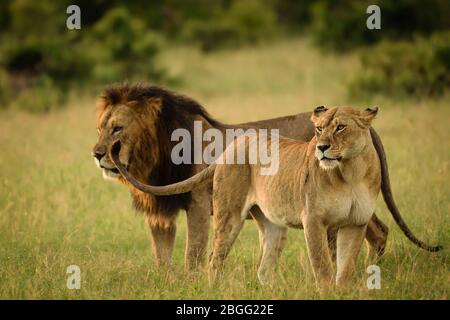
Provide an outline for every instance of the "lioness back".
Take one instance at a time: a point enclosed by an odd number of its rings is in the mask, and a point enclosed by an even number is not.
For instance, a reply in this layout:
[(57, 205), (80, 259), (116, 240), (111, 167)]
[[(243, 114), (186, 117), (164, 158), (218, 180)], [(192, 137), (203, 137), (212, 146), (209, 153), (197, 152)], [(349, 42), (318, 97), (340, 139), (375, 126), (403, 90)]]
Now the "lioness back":
[[(274, 143), (278, 144), (278, 167), (269, 174), (261, 174), (268, 165), (258, 155), (255, 162), (250, 161), (249, 153), (253, 153), (250, 144), (259, 142), (262, 134), (255, 140), (239, 137), (235, 143), (227, 147), (223, 164), (218, 164), (214, 176), (214, 191), (215, 201), (219, 198), (221, 203), (235, 204), (240, 202), (241, 206), (234, 206), (233, 210), (238, 210), (242, 215), (246, 215), (249, 209), (255, 205), (259, 207), (273, 223), (296, 228), (301, 228), (300, 214), (292, 214), (292, 212), (302, 212), (304, 205), (303, 187), (308, 177), (308, 143), (294, 140), (280, 136), (268, 138), (267, 143), (269, 147)], [(241, 145), (245, 143), (245, 164), (230, 164), (226, 162), (235, 155)]]

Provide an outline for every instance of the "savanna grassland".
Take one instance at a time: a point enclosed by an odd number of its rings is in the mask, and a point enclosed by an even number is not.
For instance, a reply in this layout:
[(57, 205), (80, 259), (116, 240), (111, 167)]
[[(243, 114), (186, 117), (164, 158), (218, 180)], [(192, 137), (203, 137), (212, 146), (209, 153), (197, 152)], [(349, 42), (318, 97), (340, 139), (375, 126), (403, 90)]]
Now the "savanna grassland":
[[(183, 269), (185, 238), (185, 213), (180, 213), (173, 268), (169, 274), (157, 272), (150, 249), (150, 238), (143, 217), (134, 213), (128, 192), (123, 186), (104, 181), (90, 154), (97, 137), (95, 126), (95, 97), (78, 98), (72, 98), (67, 108), (44, 115), (34, 115), (13, 111), (0, 112), (0, 298), (5, 299), (105, 299), (315, 299), (320, 297), (316, 291), (307, 255), (302, 231), (290, 230), (288, 242), (280, 261), (276, 283), (271, 287), (260, 287), (256, 277), (258, 246), (257, 228), (252, 221), (248, 221), (229, 257), (223, 282), (216, 287), (209, 287), (204, 273), (186, 274)], [(389, 226), (390, 232), (386, 254), (380, 263), (382, 282), (381, 290), (368, 290), (365, 285), (367, 277), (361, 253), (351, 292), (333, 292), (324, 298), (393, 299), (448, 299), (450, 292), (450, 183), (450, 104), (448, 97), (439, 100), (399, 101), (377, 97), (367, 102), (381, 108), (374, 125), (385, 144), (395, 198), (404, 218), (418, 237), (432, 244), (441, 243), (445, 248), (441, 253), (429, 253), (417, 248), (406, 239), (394, 222), (380, 197), (376, 211)], [(308, 42), (300, 39), (283, 41), (269, 45), (204, 55), (191, 47), (172, 48), (160, 57), (160, 64), (166, 67), (171, 75), (179, 79), (177, 90), (197, 99), (217, 118), (225, 122), (242, 122), (309, 111), (319, 104), (367, 106), (347, 98), (347, 83), (360, 65), (354, 55), (329, 56), (311, 48)], [(66, 269), (71, 263), (81, 267), (81, 290), (68, 290)]]

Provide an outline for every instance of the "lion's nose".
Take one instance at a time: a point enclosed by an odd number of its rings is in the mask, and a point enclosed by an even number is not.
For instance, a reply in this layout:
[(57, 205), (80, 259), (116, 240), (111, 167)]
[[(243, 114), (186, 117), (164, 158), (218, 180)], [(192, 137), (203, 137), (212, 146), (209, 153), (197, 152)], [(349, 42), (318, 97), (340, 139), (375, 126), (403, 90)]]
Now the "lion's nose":
[(324, 152), (331, 147), (330, 146), (329, 144), (318, 144), (317, 147), (320, 151)]
[(96, 151), (95, 151), (93, 155), (99, 162), (103, 157), (105, 154), (104, 152)]

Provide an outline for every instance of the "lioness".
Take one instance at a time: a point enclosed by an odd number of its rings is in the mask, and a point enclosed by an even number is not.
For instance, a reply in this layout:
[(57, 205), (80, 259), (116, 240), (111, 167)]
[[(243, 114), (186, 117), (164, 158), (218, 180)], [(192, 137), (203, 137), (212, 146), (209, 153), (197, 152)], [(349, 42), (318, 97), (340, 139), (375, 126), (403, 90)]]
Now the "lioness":
[[(262, 253), (258, 271), (259, 280), (263, 283), (267, 281), (272, 273), (281, 248), (281, 237), (288, 227), (304, 228), (309, 257), (317, 282), (321, 285), (333, 282), (333, 268), (327, 241), (327, 231), (330, 227), (337, 229), (337, 266), (336, 285), (345, 286), (349, 280), (375, 206), (375, 202), (381, 188), (381, 173), (380, 162), (369, 132), (370, 125), (377, 113), (377, 108), (360, 111), (346, 107), (328, 109), (322, 106), (315, 108), (311, 118), (316, 130), (314, 138), (308, 143), (279, 137), (279, 170), (275, 175), (260, 175), (261, 163), (227, 164), (223, 161), (212, 164), (205, 170), (183, 182), (164, 187), (146, 186), (130, 176), (119, 160), (120, 142), (115, 143), (111, 151), (111, 157), (122, 175), (132, 184), (143, 191), (159, 194), (187, 192), (213, 176), (214, 239), (210, 265), (211, 274), (215, 276), (220, 269), (243, 225), (249, 211), (252, 210), (261, 230), (261, 247)], [(225, 150), (223, 157), (227, 157), (240, 144), (245, 143), (247, 147), (252, 142), (242, 136)], [(439, 247), (432, 247), (420, 242), (429, 251), (438, 251)]]
[(216, 165), (213, 182), (214, 238), (210, 267), (213, 274), (220, 268), (241, 228), (247, 212), (254, 206), (258, 206), (265, 231), (264, 251), (258, 272), (259, 280), (264, 283), (274, 266), (278, 253), (277, 233), (288, 227), (303, 228), (309, 257), (317, 283), (328, 284), (333, 280), (332, 262), (327, 243), (327, 229), (331, 227), (338, 228), (337, 245), (337, 270), (336, 283), (340, 286), (345, 285), (349, 279), (364, 237), (367, 225), (372, 215), (381, 184), (380, 163), (369, 132), (370, 123), (377, 113), (377, 108), (366, 110), (362, 112), (349, 108), (336, 108), (328, 109), (322, 106), (315, 109), (311, 118), (316, 128), (316, 136), (308, 143), (280, 137), (279, 146), (280, 167), (276, 175), (264, 176), (260, 174), (261, 164), (235, 165)]

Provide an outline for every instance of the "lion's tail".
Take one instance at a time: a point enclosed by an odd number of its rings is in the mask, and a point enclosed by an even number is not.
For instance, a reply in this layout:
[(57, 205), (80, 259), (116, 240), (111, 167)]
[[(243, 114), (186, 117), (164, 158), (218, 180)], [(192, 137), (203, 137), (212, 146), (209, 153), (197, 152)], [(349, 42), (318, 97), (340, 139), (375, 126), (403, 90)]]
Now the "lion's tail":
[(435, 252), (440, 250), (443, 246), (431, 246), (420, 240), (414, 235), (405, 222), (402, 217), (395, 203), (391, 189), (389, 176), (386, 157), (383, 145), (377, 133), (371, 128), (370, 132), (372, 137), (373, 143), (380, 160), (382, 180), (381, 181), (381, 188), (384, 200), (388, 208), (397, 224), (409, 240), (419, 247), (428, 251)]
[(185, 180), (175, 183), (169, 185), (161, 186), (154, 186), (145, 184), (139, 181), (131, 175), (119, 160), (120, 142), (118, 141), (111, 147), (111, 157), (114, 163), (119, 171), (126, 180), (136, 188), (144, 192), (152, 194), (158, 196), (163, 196), (179, 194), (188, 192), (192, 190), (203, 182), (207, 181), (213, 177), (216, 165), (212, 164), (205, 169), (191, 177)]

